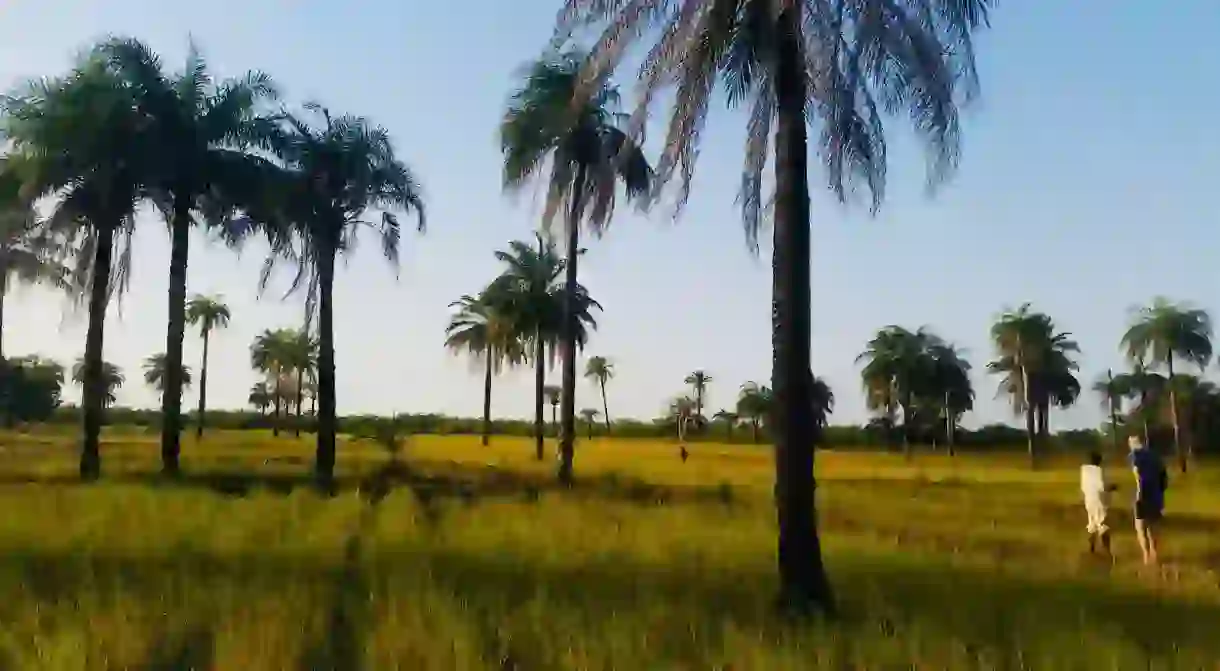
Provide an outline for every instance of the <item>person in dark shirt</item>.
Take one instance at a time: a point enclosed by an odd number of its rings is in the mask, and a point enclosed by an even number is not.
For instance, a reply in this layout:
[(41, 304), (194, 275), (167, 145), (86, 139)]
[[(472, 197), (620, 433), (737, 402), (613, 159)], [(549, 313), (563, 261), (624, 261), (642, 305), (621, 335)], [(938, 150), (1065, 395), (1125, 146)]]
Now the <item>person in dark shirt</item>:
[(1136, 497), (1134, 507), (1135, 528), (1145, 564), (1155, 564), (1158, 560), (1158, 531), (1163, 514), (1164, 502), (1164, 493), (1168, 483), (1167, 472), (1161, 459), (1155, 452), (1148, 448), (1138, 436), (1129, 437), (1130, 461), (1136, 481)]

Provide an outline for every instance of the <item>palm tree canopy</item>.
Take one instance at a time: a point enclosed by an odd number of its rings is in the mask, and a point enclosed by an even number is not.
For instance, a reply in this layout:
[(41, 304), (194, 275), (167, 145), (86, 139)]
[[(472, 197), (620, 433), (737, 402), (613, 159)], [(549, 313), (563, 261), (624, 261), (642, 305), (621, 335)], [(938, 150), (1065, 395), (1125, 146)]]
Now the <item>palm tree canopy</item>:
[(1134, 318), (1134, 322), (1123, 336), (1122, 343), (1130, 360), (1136, 362), (1150, 361), (1150, 363), (1163, 365), (1169, 362), (1172, 356), (1204, 368), (1211, 359), (1213, 330), (1210, 317), (1206, 311), (1183, 304), (1175, 304), (1162, 297), (1157, 297), (1150, 306), (1140, 308)]
[[(153, 387), (159, 392), (164, 392), (164, 384), (168, 366), (167, 354), (163, 353), (157, 353), (146, 358), (143, 363), (144, 379), (147, 384)], [(181, 371), (181, 378), (183, 387), (189, 387), (192, 381), (191, 371), (189, 367), (184, 365)]]
[[(1073, 356), (1081, 350), (1068, 333), (1056, 332), (1053, 320), (1047, 315), (1036, 311), (1027, 303), (1017, 309), (1004, 312), (991, 329), (992, 340), (998, 357), (987, 365), (989, 372), (1003, 375), (997, 393), (1010, 395), (1015, 413), (1025, 412), (1027, 395), (1035, 404), (1049, 402), (1062, 406), (1071, 405), (1079, 395), (1081, 386), (1074, 373), (1080, 369)], [(1022, 369), (1031, 384), (1026, 394)]]
[[(286, 114), (265, 142), (283, 166), (266, 172), (260, 183), (264, 193), (247, 205), (251, 215), (245, 225), (261, 225), (273, 249), (264, 266), (260, 285), (266, 286), (278, 259), (296, 265), (296, 274), (288, 293), (305, 290), (308, 316), (313, 314), (317, 299), (319, 262), (326, 256), (345, 253), (355, 246), (360, 229), (372, 229), (377, 233), (383, 256), (392, 264), (397, 264), (401, 233), (398, 212), (417, 215), (418, 230), (424, 231), (426, 220), (421, 188), (408, 168), (397, 158), (388, 131), (362, 117), (346, 115), (335, 117), (324, 107), (313, 102), (304, 106), (308, 116), (318, 118), (320, 123), (312, 123), (304, 116)], [(374, 222), (365, 219), (370, 208), (381, 212)]]
[(591, 422), (597, 418), (601, 414), (600, 410), (589, 408), (584, 408), (579, 413), (586, 422)]
[(549, 404), (554, 405), (559, 405), (561, 398), (561, 388), (553, 385), (548, 385), (544, 387), (544, 394)]
[(232, 316), (229, 307), (225, 305), (219, 296), (206, 296), (197, 294), (190, 299), (186, 306), (186, 316), (188, 323), (199, 326), (201, 334), (206, 334), (218, 328), (224, 328), (228, 326)]
[[(117, 401), (116, 392), (125, 382), (125, 378), (120, 367), (112, 363), (103, 361), (101, 371), (106, 397), (106, 405), (112, 405)], [(85, 359), (81, 357), (74, 362), (71, 373), (73, 382), (78, 385), (85, 385)]]
[[(992, 0), (854, 0), (832, 3), (821, 0), (798, 0), (803, 18), (800, 38), (805, 64), (807, 115), (821, 135), (816, 147), (826, 165), (829, 185), (840, 199), (846, 199), (854, 181), (862, 181), (871, 193), (874, 211), (884, 197), (887, 157), (883, 116), (908, 115), (928, 154), (929, 185), (933, 187), (956, 168), (959, 150), (959, 104), (970, 100), (978, 90), (971, 34), (986, 24)], [(661, 186), (680, 176), (678, 207), (688, 198), (705, 119), (716, 87), (722, 84), (730, 106), (748, 106), (749, 126), (739, 197), (748, 244), (756, 249), (763, 208), (762, 180), (776, 115), (775, 85), (779, 11), (771, 0), (613, 0), (566, 0), (556, 28), (555, 43), (565, 42), (572, 33), (601, 28), (582, 78), (585, 87), (594, 87), (624, 60), (630, 43), (647, 35), (658, 36), (638, 66), (639, 103), (628, 126), (629, 138), (642, 135), (651, 104), (672, 86), (674, 95), (655, 181)]]
[(584, 375), (585, 377), (602, 383), (614, 377), (615, 371), (614, 364), (605, 357), (601, 356), (594, 356), (587, 361)]
[(543, 217), (543, 226), (549, 228), (561, 205), (572, 202), (578, 173), (584, 174), (580, 204), (582, 208), (575, 217), (600, 233), (610, 221), (621, 184), (626, 196), (645, 207), (654, 173), (640, 147), (618, 126), (626, 118), (618, 112), (619, 96), (617, 89), (603, 80), (590, 87), (579, 86), (583, 62), (581, 53), (547, 53), (529, 66), (523, 86), (512, 95), (500, 131), (504, 165), (504, 185), (510, 190), (518, 190), (549, 169), (547, 197)]
[(251, 346), (251, 364), (254, 369), (268, 374), (273, 375), (292, 367), (293, 350), (297, 343), (298, 332), (291, 329), (279, 329), (273, 330), (267, 329), (257, 336)]
[(707, 386), (713, 379), (709, 374), (702, 370), (697, 370), (687, 375), (684, 379), (684, 383), (693, 387), (698, 391), (705, 390)]
[(503, 303), (497, 304), (494, 296), (485, 293), (477, 297), (465, 295), (449, 306), (457, 309), (447, 326), (445, 346), (456, 354), (464, 353), (473, 357), (475, 361), (484, 361), (490, 355), (493, 371), (499, 372), (504, 364), (515, 366), (525, 361), (525, 350), (523, 341), (513, 321), (513, 316)]
[(39, 219), (32, 200), (22, 193), (23, 181), (16, 168), (10, 167), (7, 159), (0, 156), (0, 273), (8, 273), (25, 282), (47, 282), (58, 288), (68, 289), (69, 270), (62, 262), (65, 250), (50, 234), (45, 222)]

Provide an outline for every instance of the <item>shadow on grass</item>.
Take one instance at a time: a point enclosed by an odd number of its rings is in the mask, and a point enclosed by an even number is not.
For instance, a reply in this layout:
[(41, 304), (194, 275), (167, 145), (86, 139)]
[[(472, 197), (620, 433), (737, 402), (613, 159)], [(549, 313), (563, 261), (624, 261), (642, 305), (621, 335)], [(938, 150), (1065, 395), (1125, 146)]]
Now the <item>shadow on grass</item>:
[(143, 667), (143, 671), (195, 671), (214, 668), (214, 633), (206, 628), (198, 627), (188, 630), (185, 634), (166, 638), (153, 648), (148, 663)]

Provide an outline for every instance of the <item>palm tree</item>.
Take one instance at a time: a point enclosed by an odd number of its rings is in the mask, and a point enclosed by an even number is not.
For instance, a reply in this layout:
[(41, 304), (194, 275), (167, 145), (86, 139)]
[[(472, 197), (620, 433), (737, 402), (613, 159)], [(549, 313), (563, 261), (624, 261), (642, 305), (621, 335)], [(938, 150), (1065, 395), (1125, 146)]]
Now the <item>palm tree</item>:
[[(169, 369), (169, 361), (166, 353), (157, 353), (146, 358), (143, 363), (144, 379), (146, 383), (157, 391), (159, 395), (164, 395), (168, 389), (166, 383), (170, 376)], [(177, 377), (181, 380), (183, 389), (190, 386), (192, 379), (189, 367), (184, 367)]]
[(1092, 386), (1092, 390), (1100, 396), (1102, 406), (1109, 414), (1112, 442), (1116, 454), (1121, 450), (1118, 418), (1122, 411), (1122, 399), (1127, 392), (1113, 374), (1112, 369), (1107, 369), (1106, 374), (1098, 378)]
[(932, 348), (942, 346), (943, 342), (924, 327), (912, 332), (900, 326), (889, 326), (880, 330), (868, 343), (865, 350), (856, 359), (856, 363), (863, 363), (861, 378), (870, 409), (883, 410), (887, 419), (891, 417), (894, 404), (902, 409), (904, 453), (910, 458), (914, 412), (917, 404), (933, 377), (934, 361), (931, 354)]
[(1142, 435), (1146, 445), (1150, 443), (1150, 421), (1156, 418), (1168, 385), (1168, 380), (1159, 374), (1150, 372), (1144, 364), (1136, 362), (1131, 371), (1114, 376), (1114, 386), (1125, 397), (1134, 401), (1130, 416), (1140, 422)]
[[(834, 411), (835, 397), (828, 383), (822, 378), (814, 376), (811, 384), (813, 405), (812, 410), (812, 416), (818, 427), (823, 428), (829, 424), (829, 416)], [(763, 399), (769, 403), (771, 399), (766, 395)]]
[[(382, 255), (392, 264), (397, 264), (400, 233), (397, 211), (418, 214), (419, 231), (426, 224), (421, 190), (407, 167), (397, 158), (387, 131), (358, 116), (333, 116), (321, 104), (306, 104), (305, 110), (321, 121), (314, 125), (304, 118), (285, 114), (285, 122), (267, 141), (283, 168), (265, 174), (266, 194), (248, 206), (252, 220), (262, 225), (273, 249), (265, 271), (282, 259), (298, 267), (290, 291), (305, 290), (307, 316), (318, 315), (318, 389), (319, 403), (315, 473), (321, 485), (327, 486), (333, 481), (337, 432), (333, 290), (337, 257), (352, 250), (359, 230), (373, 227), (379, 236)], [(381, 212), (376, 224), (362, 219), (371, 208)], [(263, 273), (264, 287), (271, 274)]]
[(71, 72), (63, 77), (34, 81), (21, 95), (5, 97), (0, 103), (10, 167), (22, 177), (24, 195), (31, 199), (50, 194), (56, 198), (48, 229), (77, 252), (70, 283), (88, 303), (88, 328), (86, 333), (80, 474), (84, 480), (100, 476), (99, 438), (108, 396), (103, 357), (105, 312), (112, 295), (126, 288), (131, 248), (129, 244), (137, 203), (142, 200), (155, 151), (146, 132), (148, 120), (137, 111), (133, 92), (94, 53), (80, 60)]
[(596, 419), (601, 413), (598, 409), (586, 408), (580, 411), (580, 415), (585, 423), (587, 431), (587, 436), (589, 440), (593, 440), (593, 430)]
[(505, 310), (501, 310), (486, 292), (477, 298), (465, 295), (449, 306), (457, 309), (446, 329), (445, 346), (454, 353), (466, 353), (484, 365), (484, 383), (482, 445), (488, 446), (491, 432), (491, 397), (493, 376), (499, 373), (504, 364), (515, 366), (524, 361), (524, 348), (511, 320), (511, 314)]
[(1136, 363), (1147, 362), (1155, 366), (1164, 366), (1170, 383), (1169, 388), (1170, 413), (1174, 436), (1174, 444), (1181, 471), (1185, 473), (1187, 469), (1187, 460), (1193, 450), (1188, 440), (1184, 447), (1179, 423), (1177, 392), (1173, 384), (1175, 359), (1197, 365), (1202, 372), (1212, 357), (1212, 325), (1208, 312), (1182, 304), (1175, 304), (1162, 297), (1157, 297), (1150, 306), (1140, 308), (1134, 317), (1133, 323), (1123, 337), (1122, 342), (1129, 360)]
[(296, 377), (291, 386), (292, 395), (291, 404), (295, 406), (296, 421), (294, 427), (294, 435), (299, 438), (302, 423), (304, 395), (307, 380), (314, 376), (317, 368), (317, 357), (318, 345), (316, 340), (307, 330), (303, 329), (295, 332), (288, 348), (288, 372)]
[(685, 376), (684, 383), (692, 387), (695, 397), (695, 415), (701, 421), (703, 417), (703, 406), (708, 384), (714, 379), (703, 370), (697, 370)]
[(254, 384), (251, 388), (248, 397), (247, 403), (257, 409), (262, 416), (266, 411), (272, 404), (272, 391), (264, 380)]
[(732, 411), (726, 409), (722, 409), (713, 414), (713, 420), (722, 422), (725, 426), (726, 434), (726, 441), (732, 442), (733, 429), (739, 418), (738, 414)]
[(1012, 399), (1014, 412), (1025, 414), (1027, 439), (1031, 465), (1035, 464), (1038, 439), (1045, 439), (1048, 423), (1046, 415), (1051, 403), (1065, 406), (1071, 404), (1079, 394), (1080, 386), (1073, 373), (1079, 368), (1072, 358), (1080, 349), (1067, 333), (1056, 333), (1054, 322), (1048, 315), (1034, 311), (1027, 302), (1017, 309), (1004, 312), (992, 327), (991, 336), (998, 358), (987, 365), (990, 372), (1004, 375), (999, 386), (1000, 393), (1007, 393)]
[[(528, 347), (535, 370), (535, 443), (537, 460), (544, 460), (545, 408), (545, 372), (548, 359), (553, 363), (560, 332), (567, 287), (558, 280), (566, 264), (559, 256), (552, 241), (536, 233), (536, 248), (522, 241), (510, 241), (507, 250), (496, 251), (496, 258), (506, 265), (502, 274), (495, 279), (485, 292), (489, 300), (511, 316), (515, 331)], [(593, 309), (601, 311), (601, 305), (591, 298), (586, 289), (578, 284), (575, 293), (578, 308), (577, 345), (582, 348), (589, 331), (596, 328), (596, 321), (592, 315)]]
[(162, 405), (162, 470), (171, 475), (178, 472), (181, 425), (182, 350), (187, 319), (186, 292), (190, 228), (206, 207), (204, 201), (214, 193), (249, 189), (247, 181), (260, 172), (262, 160), (244, 152), (252, 144), (263, 146), (271, 122), (258, 114), (259, 104), (277, 97), (269, 76), (251, 71), (239, 78), (216, 83), (208, 72), (208, 64), (192, 43), (182, 71), (167, 75), (158, 56), (142, 42), (129, 38), (115, 38), (99, 44), (95, 50), (135, 95), (137, 108), (144, 121), (151, 154), (146, 184), (151, 198), (162, 212), (171, 232), (166, 350), (169, 362)]
[(561, 323), (561, 377), (563, 390), (559, 477), (562, 482), (571, 482), (574, 451), (576, 359), (579, 308), (577, 302), (579, 233), (582, 223), (599, 235), (611, 222), (620, 184), (626, 197), (644, 205), (652, 182), (652, 169), (639, 146), (619, 127), (622, 117), (617, 111), (619, 98), (618, 90), (603, 78), (591, 86), (581, 86), (582, 59), (576, 53), (548, 53), (530, 65), (523, 84), (512, 96), (501, 129), (505, 189), (516, 191), (537, 179), (545, 179), (549, 190), (542, 222), (547, 229), (561, 207), (566, 209), (565, 231), (567, 240), (565, 278), (567, 297)]
[(585, 377), (595, 382), (599, 387), (603, 402), (603, 417), (605, 424), (607, 435), (611, 435), (611, 425), (606, 390), (606, 382), (614, 377), (615, 371), (614, 364), (604, 356), (593, 356), (586, 362)]
[(285, 397), (284, 384), (292, 365), (293, 353), (297, 332), (290, 329), (281, 329), (273, 330), (267, 329), (257, 336), (251, 346), (251, 364), (254, 369), (264, 374), (271, 382), (271, 399), (274, 406), (273, 436), (279, 436), (281, 409)]
[[(117, 401), (117, 392), (125, 382), (125, 378), (120, 368), (115, 364), (104, 361), (101, 367), (102, 393), (102, 403), (105, 408), (111, 408)], [(87, 357), (79, 357), (72, 367), (72, 381), (86, 389), (89, 378), (89, 370)]]
[[(978, 88), (971, 34), (986, 23), (991, 0), (911, 0), (901, 3), (876, 0), (830, 3), (819, 0), (740, 0), (732, 4), (716, 0), (609, 2), (598, 0), (565, 0), (556, 31), (556, 42), (590, 26), (604, 28), (591, 53), (585, 81), (595, 82), (621, 64), (631, 40), (654, 34), (657, 40), (641, 61), (639, 106), (630, 128), (632, 138), (643, 132), (650, 105), (659, 98), (674, 101), (657, 173), (660, 186), (680, 174), (679, 207), (689, 194), (705, 118), (718, 83), (723, 84), (729, 103), (749, 105), (748, 134), (740, 198), (748, 243), (756, 245), (765, 203), (773, 201), (773, 383), (776, 395), (776, 500), (779, 531), (778, 565), (785, 602), (801, 608), (819, 604), (829, 609), (833, 603), (821, 556), (814, 506), (813, 450), (820, 433), (807, 409), (813, 404), (810, 369), (810, 219), (807, 124), (814, 121), (822, 133), (816, 147), (823, 158), (832, 191), (845, 200), (855, 178), (866, 183), (876, 211), (884, 195), (887, 156), (882, 111), (908, 115), (930, 156), (930, 183), (936, 184), (956, 167), (959, 147), (958, 101), (969, 100)], [(774, 132), (774, 199), (763, 199), (762, 176)], [(656, 95), (672, 85), (676, 90), (672, 97)]]
[(197, 294), (186, 304), (185, 317), (188, 324), (198, 326), (202, 343), (202, 351), (200, 369), (198, 416), (196, 431), (197, 440), (202, 440), (206, 421), (206, 404), (210, 335), (214, 330), (226, 328), (231, 320), (231, 311), (218, 296), (206, 296)]
[(751, 423), (752, 433), (752, 441), (756, 444), (759, 440), (759, 431), (761, 422), (772, 409), (773, 395), (770, 388), (753, 381), (748, 381), (740, 387), (737, 403), (737, 414), (741, 417), (747, 418)]
[(0, 360), (3, 360), (4, 303), (10, 281), (14, 279), (23, 282), (46, 282), (62, 289), (68, 289), (69, 271), (57, 257), (59, 251), (46, 234), (45, 222), (39, 220), (32, 200), (22, 193), (23, 181), (16, 169), (9, 167), (9, 161), (0, 156)]
[(544, 390), (547, 401), (551, 406), (552, 412), (551, 424), (555, 429), (558, 436), (559, 430), (557, 413), (561, 404), (562, 396), (562, 390), (561, 386), (547, 385)]

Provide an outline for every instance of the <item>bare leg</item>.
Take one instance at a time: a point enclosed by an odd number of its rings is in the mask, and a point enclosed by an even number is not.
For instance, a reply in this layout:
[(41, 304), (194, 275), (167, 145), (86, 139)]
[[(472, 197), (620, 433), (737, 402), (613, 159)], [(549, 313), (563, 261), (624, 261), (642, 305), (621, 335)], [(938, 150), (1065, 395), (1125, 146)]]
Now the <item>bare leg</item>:
[(1155, 549), (1151, 532), (1150, 522), (1136, 518), (1135, 525), (1137, 537), (1143, 557), (1144, 564), (1149, 565), (1155, 562)]
[(1158, 564), (1158, 544), (1157, 540), (1158, 532), (1158, 524), (1153, 521), (1145, 521), (1144, 526), (1146, 537), (1146, 541), (1148, 549), (1148, 563), (1155, 565)]

